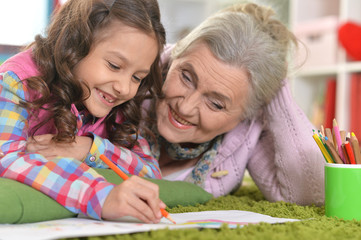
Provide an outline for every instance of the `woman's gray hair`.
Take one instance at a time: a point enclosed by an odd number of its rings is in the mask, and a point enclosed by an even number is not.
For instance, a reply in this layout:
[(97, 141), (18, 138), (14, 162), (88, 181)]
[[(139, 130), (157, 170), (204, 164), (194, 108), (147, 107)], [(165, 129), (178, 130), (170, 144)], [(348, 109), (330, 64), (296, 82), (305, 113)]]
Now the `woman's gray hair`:
[(172, 51), (172, 60), (186, 55), (198, 43), (205, 43), (216, 58), (229, 65), (238, 67), (247, 71), (250, 89), (243, 110), (243, 119), (251, 118), (264, 106), (270, 102), (282, 85), (282, 81), (286, 78), (288, 66), (287, 61), (290, 46), (294, 43), (297, 47), (297, 41), (294, 35), (277, 19), (273, 18), (274, 14), (273, 10), (254, 4), (239, 4), (223, 10), (208, 18), (184, 38), (177, 43)]

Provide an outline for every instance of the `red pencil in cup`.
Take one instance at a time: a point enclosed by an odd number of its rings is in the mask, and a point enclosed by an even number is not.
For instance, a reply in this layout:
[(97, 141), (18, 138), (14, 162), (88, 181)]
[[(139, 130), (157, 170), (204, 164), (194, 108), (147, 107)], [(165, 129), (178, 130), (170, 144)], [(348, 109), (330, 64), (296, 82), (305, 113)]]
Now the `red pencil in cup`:
[(348, 158), (350, 162), (350, 164), (356, 164), (355, 159), (355, 158), (352, 147), (349, 141), (345, 141), (344, 145), (346, 154), (347, 154)]
[[(111, 169), (121, 177), (124, 181), (128, 179), (129, 177), (119, 168), (110, 160), (104, 155), (102, 153), (99, 157), (102, 161), (108, 165)], [(160, 210), (161, 210), (162, 215), (174, 224), (176, 224), (176, 222), (174, 221), (166, 210), (161, 208)]]
[(361, 164), (361, 156), (359, 144), (358, 140), (355, 134), (354, 133), (354, 132), (351, 133), (351, 137), (350, 139), (353, 150), (353, 151), (355, 158), (356, 164)]

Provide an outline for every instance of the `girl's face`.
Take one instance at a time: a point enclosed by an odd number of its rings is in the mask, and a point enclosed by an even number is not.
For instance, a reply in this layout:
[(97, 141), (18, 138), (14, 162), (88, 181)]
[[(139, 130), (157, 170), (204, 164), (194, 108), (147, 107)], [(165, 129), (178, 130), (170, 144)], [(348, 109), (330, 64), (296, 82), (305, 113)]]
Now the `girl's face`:
[(216, 59), (205, 44), (199, 44), (191, 50), (184, 56), (173, 61), (162, 89), (165, 98), (160, 100), (157, 104), (157, 126), (160, 134), (171, 143), (201, 143), (211, 140), (218, 135), (222, 134), (231, 130), (241, 121), (242, 111), (247, 96), (249, 85), (247, 72), (243, 69), (230, 66)]
[(140, 30), (125, 25), (119, 21), (114, 21), (107, 28), (96, 33), (96, 39), (88, 55), (79, 62), (74, 69), (74, 73), (76, 78), (86, 83), (90, 90), (90, 97), (84, 101), (84, 105), (92, 115), (100, 118), (106, 116), (115, 107), (129, 100), (135, 96), (142, 80), (147, 76), (150, 71), (151, 66), (157, 56), (158, 48), (157, 42), (155, 36), (146, 34)]

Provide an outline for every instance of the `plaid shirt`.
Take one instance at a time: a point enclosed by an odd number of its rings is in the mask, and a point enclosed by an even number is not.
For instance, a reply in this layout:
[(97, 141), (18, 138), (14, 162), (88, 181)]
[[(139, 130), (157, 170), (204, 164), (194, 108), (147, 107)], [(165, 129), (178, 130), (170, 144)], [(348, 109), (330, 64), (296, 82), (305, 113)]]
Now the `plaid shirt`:
[[(126, 148), (116, 146), (106, 139), (105, 127), (103, 122), (104, 118), (98, 119), (96, 123), (85, 122), (73, 104), (72, 111), (78, 118), (78, 130), (77, 135), (87, 135), (93, 137), (93, 144), (83, 163), (72, 158), (58, 157), (54, 159), (48, 160), (43, 156), (35, 152), (26, 152), (26, 145), (28, 130), (31, 126), (31, 119), (28, 111), (18, 105), (19, 101), (31, 99), (31, 94), (21, 80), (31, 76), (24, 77), (24, 65), (34, 71), (35, 65), (31, 59), (31, 52), (27, 51), (17, 55), (6, 64), (6, 61), (0, 68), (0, 148), (5, 155), (0, 161), (0, 177), (4, 177), (24, 183), (42, 192), (52, 198), (72, 212), (77, 213), (81, 212), (95, 219), (100, 219), (102, 206), (107, 196), (114, 186), (94, 171), (91, 167), (108, 168), (99, 158), (99, 154), (104, 154), (121, 168), (126, 173), (153, 178), (161, 178), (159, 167), (157, 162), (151, 155), (148, 143), (142, 137), (138, 139), (139, 145), (130, 150)], [(39, 130), (39, 134), (52, 133), (45, 130), (52, 129), (47, 127)], [(9, 67), (11, 71), (5, 68)]]

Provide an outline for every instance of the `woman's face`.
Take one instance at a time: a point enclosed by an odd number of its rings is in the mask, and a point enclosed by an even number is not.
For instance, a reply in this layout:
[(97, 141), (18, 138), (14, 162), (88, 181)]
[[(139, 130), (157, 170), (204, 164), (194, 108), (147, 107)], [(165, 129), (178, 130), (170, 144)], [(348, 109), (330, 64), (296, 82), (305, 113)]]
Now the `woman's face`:
[(155, 37), (147, 34), (135, 28), (130, 27), (123, 24), (119, 21), (115, 21), (108, 26), (106, 30), (99, 31), (96, 36), (97, 40), (92, 47), (88, 55), (79, 62), (74, 69), (74, 73), (76, 77), (87, 84), (90, 90), (90, 97), (84, 101), (84, 105), (93, 116), (100, 117), (106, 116), (115, 107), (129, 100), (135, 96), (142, 80), (147, 76), (150, 71), (151, 66), (157, 56), (158, 46)]
[(230, 66), (216, 59), (205, 44), (199, 44), (191, 50), (184, 56), (173, 61), (162, 89), (165, 97), (157, 102), (157, 124), (159, 132), (164, 138), (173, 143), (201, 143), (211, 140), (217, 136), (231, 130), (241, 121), (242, 111), (247, 96), (249, 84), (247, 72), (243, 69)]

